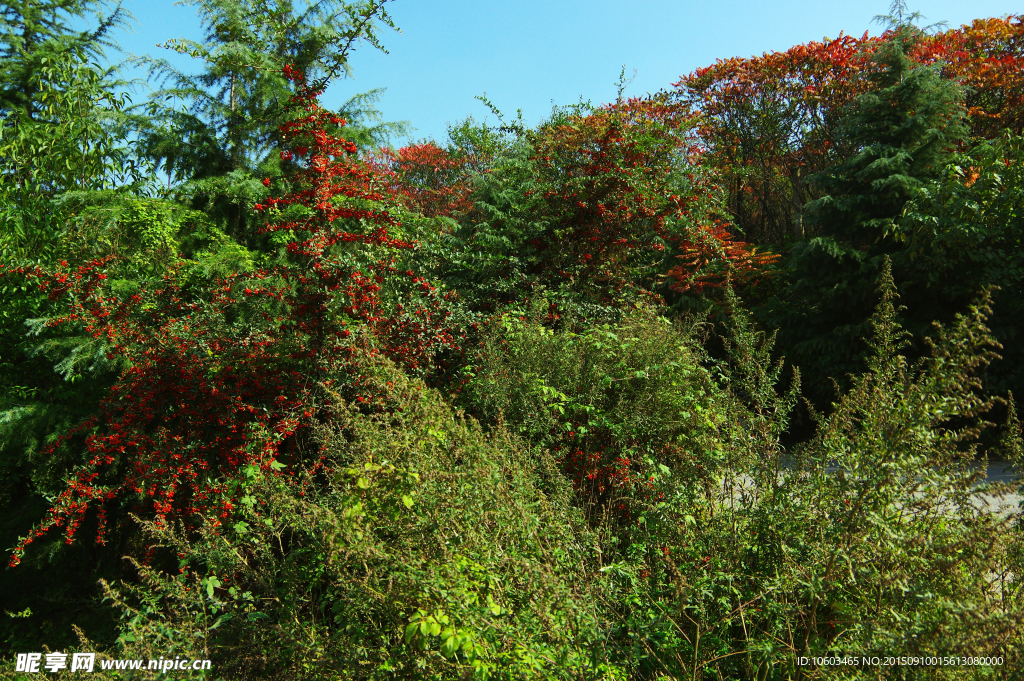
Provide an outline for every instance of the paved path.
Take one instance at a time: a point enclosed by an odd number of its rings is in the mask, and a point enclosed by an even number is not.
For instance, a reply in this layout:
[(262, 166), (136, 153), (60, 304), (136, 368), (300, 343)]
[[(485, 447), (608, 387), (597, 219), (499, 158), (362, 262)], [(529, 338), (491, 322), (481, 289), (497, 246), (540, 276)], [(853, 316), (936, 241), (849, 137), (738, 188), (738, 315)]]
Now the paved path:
[[(987, 507), (1000, 514), (1009, 514), (1020, 509), (1022, 498), (1020, 494), (1009, 494), (999, 498), (986, 494), (978, 494), (977, 498), (979, 507)], [(1008, 483), (1012, 482), (1019, 476), (1012, 470), (1007, 462), (990, 461), (986, 473), (986, 482), (993, 483), (1003, 482)]]
[[(993, 512), (1005, 516), (1015, 512), (1024, 513), (1024, 509), (1021, 504), (1024, 499), (1021, 494), (1006, 494), (1000, 497), (993, 494), (980, 492), (975, 495), (975, 503), (978, 508), (987, 508)], [(992, 483), (1009, 483), (1020, 477), (1011, 468), (1009, 462), (990, 461), (987, 466), (985, 482)], [(732, 489), (734, 494), (739, 494), (741, 489), (751, 489), (756, 486), (754, 480), (745, 474), (740, 477), (740, 484)], [(827, 473), (835, 473), (839, 466), (833, 465), (826, 468)], [(978, 462), (976, 466), (980, 467), (982, 463)]]

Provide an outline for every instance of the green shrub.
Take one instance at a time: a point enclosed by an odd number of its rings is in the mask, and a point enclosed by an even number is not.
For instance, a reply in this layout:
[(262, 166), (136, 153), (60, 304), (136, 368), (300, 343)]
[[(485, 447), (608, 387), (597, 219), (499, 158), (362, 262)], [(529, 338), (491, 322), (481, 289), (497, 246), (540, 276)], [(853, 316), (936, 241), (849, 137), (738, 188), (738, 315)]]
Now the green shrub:
[[(528, 318), (504, 318), (503, 333), (490, 336), (468, 396), (504, 417), (488, 433), (386, 360), (364, 357), (366, 385), (388, 396), (373, 410), (332, 397), (336, 421), (319, 432), (320, 460), (303, 470), (263, 473), (251, 466), (235, 488), (224, 490), (241, 511), (225, 528), (216, 517), (192, 536), (143, 522), (161, 546), (135, 583), (104, 584), (107, 596), (123, 613), (120, 640), (107, 654), (118, 658), (211, 657), (215, 670), (204, 678), (249, 679), (301, 678), (848, 679), (997, 679), (1022, 665), (1024, 547), (1018, 513), (980, 508), (976, 494), (1020, 493), (1021, 485), (979, 485), (972, 441), (986, 424), (981, 418), (994, 401), (979, 398), (977, 377), (997, 349), (984, 325), (987, 298), (934, 337), (932, 356), (910, 368), (900, 353), (906, 335), (897, 324), (892, 278), (883, 277), (868, 370), (820, 422), (817, 438), (789, 453), (778, 444), (797, 394), (776, 395), (781, 363), (770, 363), (771, 339), (754, 330), (742, 309), (732, 309), (728, 364), (712, 365), (672, 326), (642, 310), (607, 329), (551, 332)], [(558, 442), (558, 424), (586, 414), (584, 438), (602, 436), (623, 452), (650, 451), (655, 484), (615, 490), (631, 512), (610, 513), (609, 498), (575, 487), (547, 446)], [(1002, 666), (800, 666), (801, 656), (998, 657)], [(1020, 465), (1020, 426), (1012, 409), (1001, 450)], [(596, 377), (612, 380), (582, 385), (571, 400), (560, 382)], [(673, 444), (689, 456), (658, 456), (656, 445)]]
[(108, 586), (108, 595), (126, 611), (117, 657), (199, 656), (200, 650), (214, 660), (214, 677), (236, 679), (453, 678), (626, 678), (604, 663), (605, 633), (595, 595), (603, 586), (591, 570), (598, 544), (569, 503), (570, 493), (549, 457), (524, 447), (508, 434), (484, 435), (476, 424), (453, 412), (438, 395), (381, 362), (366, 379), (390, 390), (389, 411), (370, 416), (339, 400), (335, 405), (339, 428), (321, 431), (323, 460), (311, 469), (292, 473), (306, 482), (303, 493), (253, 469), (238, 491), (244, 519), (218, 533), (215, 518), (199, 537), (187, 537), (144, 523), (179, 560), (184, 572), (178, 576), (140, 565), (141, 584)]
[[(977, 492), (999, 495), (1013, 491), (1003, 486), (977, 485), (980, 475), (972, 464), (976, 450), (969, 442), (985, 424), (980, 417), (993, 402), (978, 397), (976, 373), (993, 357), (994, 344), (984, 325), (986, 298), (948, 329), (937, 329), (932, 357), (910, 369), (899, 353), (905, 335), (896, 323), (891, 277), (882, 282), (882, 300), (873, 319), (873, 355), (867, 370), (820, 424), (818, 437), (788, 456), (774, 441), (793, 399), (769, 395), (773, 371), (764, 361), (770, 346), (751, 332), (738, 309), (731, 347), (733, 359), (745, 362), (725, 375), (735, 388), (744, 387), (747, 416), (724, 423), (719, 441), (730, 454), (712, 482), (673, 475), (674, 493), (645, 511), (646, 538), (648, 558), (614, 564), (620, 591), (608, 606), (621, 618), (617, 639), (633, 642), (634, 677), (777, 679), (806, 678), (881, 678), (891, 673), (902, 678), (1000, 678), (1023, 665), (1024, 599), (1020, 587), (1022, 538), (1013, 513), (995, 514), (977, 504)], [(1002, 667), (797, 667), (798, 656), (1000, 656)], [(1020, 452), (1019, 424), (1009, 424), (1004, 450)]]
[(719, 464), (723, 452), (712, 442), (723, 419), (721, 392), (701, 364), (701, 350), (690, 338), (690, 333), (646, 308), (623, 313), (617, 322), (583, 327), (564, 317), (555, 331), (543, 323), (546, 301), (536, 300), (527, 314), (508, 312), (493, 320), (469, 372), (473, 375), (460, 398), (483, 423), (500, 422), (535, 445), (549, 448), (580, 495), (588, 500), (584, 507), (589, 511), (600, 510), (620, 519), (632, 517), (631, 499), (650, 499), (661, 494), (660, 486), (669, 473), (701, 477)]
[[(799, 656), (1001, 656), (1003, 667), (900, 667), (903, 678), (997, 678), (1020, 664), (1024, 609), (1020, 588), (1022, 544), (1013, 508), (997, 514), (979, 506), (977, 494), (1005, 495), (1021, 486), (979, 485), (974, 439), (987, 424), (981, 418), (994, 401), (980, 398), (978, 375), (998, 348), (985, 326), (986, 298), (948, 329), (938, 328), (931, 357), (910, 368), (901, 354), (905, 335), (896, 322), (895, 293), (887, 269), (874, 318), (869, 368), (820, 423), (818, 437), (790, 453), (778, 444), (797, 399), (799, 376), (785, 396), (774, 393), (783, 364), (770, 362), (771, 339), (755, 331), (743, 310), (733, 307), (726, 346), (730, 362), (716, 365), (692, 348), (682, 335), (652, 317), (628, 317), (613, 328), (553, 332), (526, 318), (504, 317), (502, 331), (487, 339), (467, 395), (487, 418), (504, 417), (504, 426), (540, 443), (563, 446), (567, 424), (585, 440), (644, 447), (651, 457), (647, 470), (655, 471), (657, 494), (628, 494), (630, 515), (608, 514), (607, 498), (583, 489), (575, 498), (600, 540), (600, 570), (611, 582), (601, 594), (604, 617), (611, 622), (609, 660), (629, 670), (631, 678), (874, 678), (880, 669), (797, 666)], [(1009, 424), (1003, 450), (1020, 451), (1019, 424)], [(702, 407), (704, 420), (675, 420), (671, 416)], [(664, 456), (666, 444), (680, 444), (689, 458)]]

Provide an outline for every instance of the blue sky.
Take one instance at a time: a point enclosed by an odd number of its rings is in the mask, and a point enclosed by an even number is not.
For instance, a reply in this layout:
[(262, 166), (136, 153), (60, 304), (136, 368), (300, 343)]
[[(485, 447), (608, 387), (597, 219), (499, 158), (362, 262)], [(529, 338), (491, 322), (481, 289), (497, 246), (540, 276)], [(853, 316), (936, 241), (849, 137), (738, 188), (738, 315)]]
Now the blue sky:
[[(416, 129), (412, 137), (444, 140), (447, 123), (456, 123), (470, 115), (493, 122), (494, 118), (474, 96), (484, 94), (507, 116), (521, 108), (526, 122), (534, 125), (550, 113), (552, 102), (562, 105), (588, 100), (598, 105), (614, 99), (620, 70), (625, 65), (628, 78), (637, 73), (625, 94), (640, 95), (666, 88), (682, 75), (721, 58), (753, 55), (840, 34), (878, 33), (880, 29), (872, 17), (888, 12), (889, 0), (838, 2), (806, 0), (618, 0), (395, 0), (387, 6), (401, 33), (385, 30), (381, 40), (391, 54), (383, 54), (365, 44), (358, 47), (350, 60), (354, 77), (337, 83), (325, 94), (324, 105), (337, 106), (354, 94), (379, 87), (388, 88), (379, 106), (386, 120), (408, 120)], [(202, 32), (194, 7), (167, 0), (126, 0), (125, 5), (136, 17), (135, 32), (115, 35), (125, 52), (171, 57), (187, 70), (191, 60), (155, 46), (174, 36), (201, 40)], [(927, 17), (925, 24), (943, 21), (954, 27), (979, 17), (1003, 16), (1020, 10), (1019, 0), (920, 0), (909, 7)], [(133, 99), (145, 99), (140, 91)]]

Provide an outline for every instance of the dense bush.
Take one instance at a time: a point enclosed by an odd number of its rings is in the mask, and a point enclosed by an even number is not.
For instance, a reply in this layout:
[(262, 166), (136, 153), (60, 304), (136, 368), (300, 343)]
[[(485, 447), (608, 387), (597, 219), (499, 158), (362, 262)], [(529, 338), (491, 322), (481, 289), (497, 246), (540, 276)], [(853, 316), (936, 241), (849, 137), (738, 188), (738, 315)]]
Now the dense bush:
[[(727, 276), (749, 284), (757, 281), (774, 258), (732, 238), (722, 224), (720, 187), (705, 165), (689, 113), (661, 97), (621, 101), (598, 108), (582, 105), (554, 109), (550, 118), (532, 131), (517, 123), (494, 130), (468, 122), (450, 131), (450, 148), (444, 156), (437, 153), (433, 173), (402, 161), (398, 191), (406, 196), (450, 197), (440, 238), (424, 240), (421, 261), (433, 276), (458, 292), (471, 309), (490, 312), (525, 300), (542, 288), (554, 307), (600, 318), (609, 308), (685, 293), (697, 296), (722, 285)], [(406, 147), (398, 155), (423, 154), (425, 149)], [(425, 213), (440, 214), (423, 204)], [(461, 197), (457, 211), (453, 197)]]
[[(219, 670), (212, 678), (458, 678), (793, 678), (837, 678), (836, 668), (796, 668), (797, 655), (1000, 656), (1002, 669), (922, 668), (916, 678), (995, 678), (1021, 664), (1024, 605), (1018, 581), (1024, 546), (1013, 516), (979, 508), (971, 442), (990, 403), (976, 396), (974, 374), (991, 358), (992, 342), (984, 326), (985, 300), (947, 329), (937, 329), (932, 358), (910, 368), (899, 354), (905, 334), (896, 323), (892, 280), (883, 280), (869, 367), (820, 426), (819, 436), (789, 456), (777, 444), (796, 394), (775, 395), (779, 367), (770, 365), (769, 344), (737, 310), (729, 345), (734, 365), (718, 365), (715, 378), (686, 355), (667, 373), (690, 374), (688, 393), (707, 393), (705, 423), (681, 425), (689, 457), (664, 457), (656, 464), (657, 495), (631, 495), (632, 516), (592, 514), (596, 497), (564, 477), (564, 462), (508, 430), (539, 433), (528, 413), (508, 409), (509, 418), (489, 434), (387, 360), (365, 357), (366, 382), (387, 393), (386, 409), (372, 414), (331, 394), (333, 423), (318, 430), (321, 458), (286, 476), (248, 466), (236, 483), (240, 508), (225, 528), (210, 520), (197, 532), (139, 521), (169, 569), (138, 565), (141, 581), (105, 585), (106, 595), (125, 613), (117, 645), (106, 652), (122, 658), (209, 654)], [(648, 395), (670, 406), (680, 392), (651, 371)], [(535, 356), (614, 356), (583, 338), (576, 347)], [(1011, 423), (1003, 439), (1004, 453), (1020, 461), (1019, 423)], [(656, 320), (647, 319), (647, 355), (657, 355), (651, 336), (672, 333)], [(843, 678), (870, 678), (872, 669), (850, 667)], [(500, 350), (492, 359), (495, 373), (508, 365)], [(557, 375), (560, 361), (537, 364)], [(530, 386), (541, 409), (546, 391)], [(1011, 490), (983, 486), (992, 495)]]
[(669, 467), (692, 474), (711, 460), (694, 461), (694, 453), (714, 449), (714, 435), (722, 417), (718, 408), (720, 400), (710, 375), (700, 364), (700, 353), (683, 330), (647, 307), (621, 315), (616, 323), (581, 327), (570, 318), (562, 317), (556, 330), (543, 325), (549, 305), (538, 299), (523, 317), (508, 312), (492, 322), (468, 371), (473, 374), (459, 398), (482, 423), (501, 423), (533, 444), (550, 450), (577, 491), (586, 501), (583, 507), (588, 515), (605, 512), (624, 520), (635, 518), (637, 501), (646, 502), (662, 494), (661, 486)]
[[(13, 226), (0, 238), (0, 367), (8, 378), (0, 395), (0, 531), (11, 554), (0, 581), (9, 609), (0, 621), (3, 656), (33, 650), (93, 651), (102, 658), (211, 658), (214, 668), (175, 679), (869, 679), (885, 674), (875, 667), (800, 664), (801, 656), (996, 657), (999, 666), (902, 665), (887, 672), (904, 679), (997, 679), (1024, 667), (1024, 534), (1014, 498), (1024, 484), (987, 484), (979, 465), (996, 456), (1021, 470), (1024, 447), (1010, 388), (1020, 378), (1014, 339), (1020, 282), (1020, 136), (967, 144), (957, 122), (979, 123), (949, 75), (989, 87), (970, 102), (1013, 127), (1015, 83), (1004, 54), (1018, 43), (1008, 21), (937, 41), (911, 28), (898, 1), (894, 29), (856, 58), (852, 39), (817, 47), (809, 66), (788, 52), (755, 82), (786, 100), (790, 66), (813, 81), (829, 58), (852, 67), (832, 74), (836, 108), (809, 101), (775, 115), (823, 117), (829, 149), (801, 160), (815, 166), (817, 201), (800, 203), (809, 228), (781, 258), (729, 235), (727, 186), (750, 171), (715, 167), (731, 154), (708, 121), (749, 95), (729, 90), (721, 110), (690, 111), (666, 96), (557, 110), (542, 125), (454, 125), (447, 141), (368, 152), (377, 133), (319, 105), (322, 86), (285, 58), (289, 41), (261, 57), (280, 71), (220, 60), (206, 84), (247, 77), (259, 86), (243, 104), (252, 121), (219, 99), (196, 152), (205, 158), (187, 184), (157, 190), (151, 179), (156, 161), (184, 172), (186, 156), (144, 125), (150, 147), (119, 146), (129, 122), (95, 70), (54, 71), (0, 122), (0, 219)], [(311, 74), (341, 67), (353, 39), (377, 41), (372, 20), (390, 21), (378, 0), (367, 0), (296, 36), (347, 36), (339, 53), (316, 41), (297, 48)], [(253, 38), (253, 17), (245, 13), (192, 49)], [(60, 172), (25, 155), (35, 137), (64, 160)], [(78, 168), (65, 130), (81, 123), (79, 138), (97, 140)], [(755, 318), (778, 322), (782, 345), (806, 370), (793, 369)], [(933, 64), (941, 46), (983, 46), (977, 64), (958, 50), (949, 64)], [(93, 102), (87, 122), (68, 121), (62, 102)], [(56, 104), (45, 121), (29, 116), (40, 92)], [(210, 3), (207, 18), (232, 14), (232, 0)], [(707, 92), (735, 63), (704, 72)], [(200, 123), (198, 109), (161, 124)], [(151, 678), (159, 675), (108, 671), (105, 678)], [(267, 106), (260, 90), (290, 95)]]
[(242, 510), (226, 533), (207, 526), (194, 538), (146, 523), (154, 539), (178, 556), (183, 573), (177, 576), (143, 567), (140, 586), (108, 586), (108, 592), (127, 612), (118, 654), (145, 656), (198, 650), (229, 663), (217, 672), (229, 678), (372, 678), (460, 676), (467, 668), (482, 678), (519, 678), (549, 671), (554, 679), (600, 676), (604, 661), (596, 654), (607, 636), (593, 592), (600, 587), (587, 568), (598, 545), (571, 505), (569, 491), (547, 454), (524, 447), (507, 434), (484, 435), (477, 424), (453, 412), (443, 399), (387, 362), (367, 357), (368, 380), (388, 395), (389, 410), (372, 416), (334, 395), (334, 425), (320, 430), (322, 456), (315, 465), (296, 472), (301, 491), (251, 466), (239, 484)]

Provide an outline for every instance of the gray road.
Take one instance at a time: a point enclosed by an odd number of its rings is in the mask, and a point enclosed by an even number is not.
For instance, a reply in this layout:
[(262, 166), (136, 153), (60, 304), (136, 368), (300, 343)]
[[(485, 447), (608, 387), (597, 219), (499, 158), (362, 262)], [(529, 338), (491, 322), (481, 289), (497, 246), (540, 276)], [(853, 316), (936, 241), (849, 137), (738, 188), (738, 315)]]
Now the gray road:
[[(991, 495), (978, 493), (977, 498), (979, 507), (986, 507), (1000, 514), (1008, 514), (1018, 510), (1023, 498), (1018, 494), (1011, 494), (998, 498)], [(988, 463), (986, 474), (986, 482), (993, 483), (1003, 482), (1008, 483), (1013, 482), (1018, 476), (1010, 467), (1008, 463), (992, 461)]]
[(1010, 482), (1019, 477), (1015, 472), (1011, 470), (1009, 463), (992, 461), (988, 463), (986, 479), (989, 482)]
[[(1021, 494), (1005, 494), (1001, 496), (979, 491), (975, 496), (975, 503), (978, 508), (985, 508), (1000, 515), (1006, 516), (1012, 513), (1024, 511), (1021, 507), (1022, 499)], [(1007, 462), (991, 461), (987, 465), (985, 481), (977, 483), (980, 485), (984, 482), (991, 483), (1009, 483), (1020, 477), (1010, 466)], [(738, 489), (733, 487), (733, 493), (738, 494), (741, 488), (752, 489), (755, 483), (749, 476), (743, 475)], [(830, 473), (834, 473), (838, 470), (838, 466), (832, 465), (825, 470)], [(979, 461), (978, 468), (982, 465)]]

